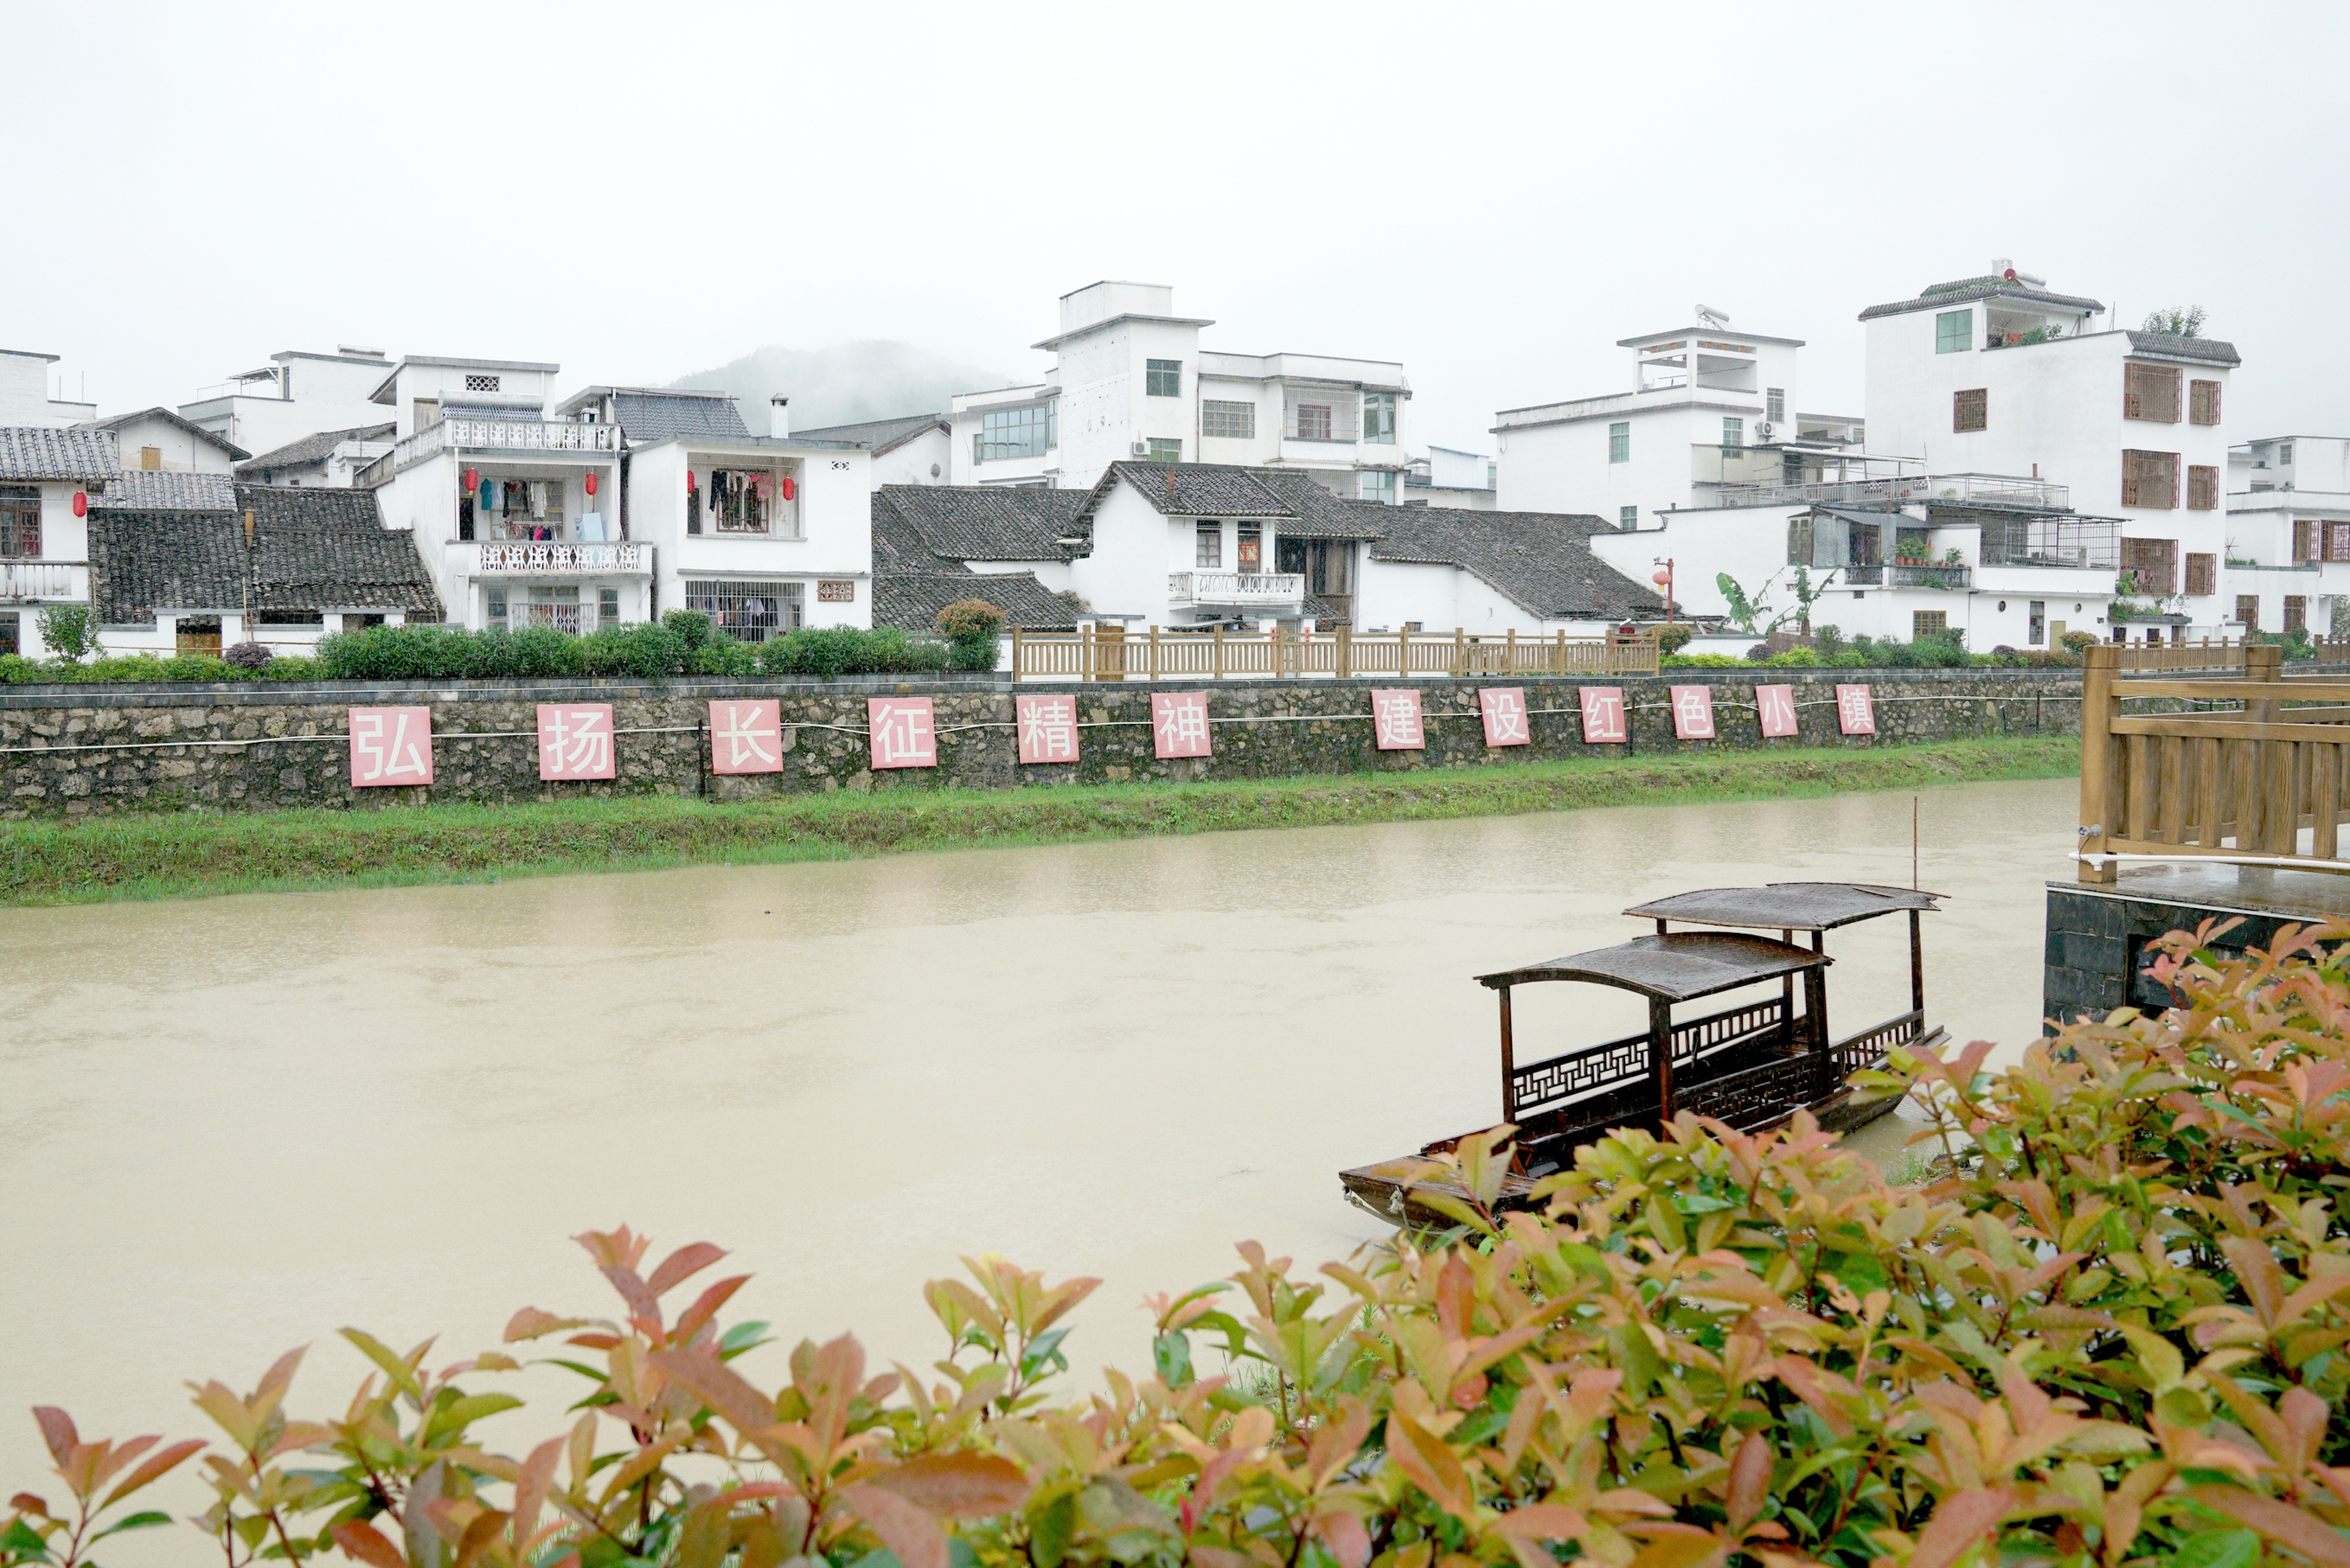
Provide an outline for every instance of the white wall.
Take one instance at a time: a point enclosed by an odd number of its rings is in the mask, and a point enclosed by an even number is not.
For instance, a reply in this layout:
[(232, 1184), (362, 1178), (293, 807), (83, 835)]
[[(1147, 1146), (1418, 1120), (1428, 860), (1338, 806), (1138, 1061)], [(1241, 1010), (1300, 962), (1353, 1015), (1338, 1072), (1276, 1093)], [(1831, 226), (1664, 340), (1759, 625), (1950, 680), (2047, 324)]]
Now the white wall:
[(50, 407), (48, 393), (49, 356), (0, 349), (0, 426), (51, 428), (64, 422)]
[(873, 484), (943, 484), (951, 482), (952, 464), (952, 441), (948, 432), (932, 426), (920, 434), (886, 453), (871, 454)]
[(231, 474), (235, 462), (221, 447), (196, 436), (180, 425), (152, 415), (114, 427), (119, 460), (123, 469), (142, 469), (142, 448), (156, 447), (163, 472)]
[[(685, 605), (684, 580), (712, 577), (801, 583), (803, 625), (868, 628), (872, 623), (870, 507), (874, 465), (868, 450), (764, 441), (695, 444), (674, 441), (635, 451), (629, 459), (629, 520), (630, 538), (656, 545), (661, 610)], [(800, 493), (796, 503), (801, 537), (685, 533), (685, 472), (690, 463), (701, 482), (711, 467), (775, 467), (793, 472)], [(819, 600), (819, 581), (846, 579), (855, 584), (853, 601)]]
[(1181, 566), (1170, 565), (1176, 559), (1178, 525), (1122, 483), (1112, 486), (1092, 516), (1092, 553), (1071, 563), (1070, 587), (1090, 607), (1104, 613), (1139, 618), (1145, 624), (1171, 625), (1168, 585), (1169, 571), (1192, 569), (1188, 546), (1192, 524), (1187, 518), (1179, 524), (1185, 548)]

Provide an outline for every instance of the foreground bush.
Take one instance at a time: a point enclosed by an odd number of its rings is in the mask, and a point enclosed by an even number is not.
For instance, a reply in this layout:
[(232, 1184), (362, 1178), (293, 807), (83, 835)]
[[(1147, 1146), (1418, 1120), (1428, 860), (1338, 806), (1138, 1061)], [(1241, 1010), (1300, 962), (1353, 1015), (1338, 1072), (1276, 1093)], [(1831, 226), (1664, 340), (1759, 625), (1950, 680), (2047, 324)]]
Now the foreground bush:
[[(1144, 1303), (1156, 1321), (1148, 1368), (1106, 1371), (1098, 1395), (1066, 1392), (1068, 1314), (1097, 1282), (1050, 1282), (991, 1255), (925, 1290), (947, 1347), (927, 1368), (874, 1373), (853, 1337), (794, 1349), (784, 1387), (762, 1388), (733, 1367), (766, 1325), (720, 1322), (745, 1277), (688, 1287), (724, 1254), (698, 1242), (660, 1259), (629, 1230), (578, 1238), (620, 1303), (610, 1317), (519, 1311), (504, 1334), (584, 1379), (576, 1420), (511, 1458), (475, 1431), (519, 1403), (491, 1386), (518, 1347), (440, 1367), (347, 1330), (378, 1368), (339, 1414), (290, 1414), (297, 1351), (244, 1392), (208, 1382), (195, 1402), (225, 1435), (204, 1458), (214, 1505), (196, 1521), (233, 1567), (341, 1552), (375, 1567), (868, 1564), (871, 1568), (1544, 1568), (1585, 1559), (1614, 1568), (2185, 1564), (2350, 1563), (2350, 987), (2341, 963), (2289, 932), (2271, 952), (2228, 958), (2173, 937), (2157, 968), (2182, 1005), (2159, 1020), (2127, 1014), (2034, 1046), (2012, 1072), (1984, 1074), (1985, 1044), (1945, 1060), (1921, 1052), (1885, 1081), (1934, 1105), (1946, 1173), (1924, 1189), (1898, 1189), (1808, 1122), (1753, 1138), (1685, 1116), (1662, 1139), (1630, 1132), (1601, 1141), (1537, 1189), (1543, 1212), (1493, 1213), (1509, 1152), (1498, 1129), (1447, 1162), (1461, 1226), (1300, 1275), (1249, 1243), (1231, 1278)], [(103, 1532), (169, 1518), (114, 1511), (201, 1446), (87, 1442), (60, 1410), (36, 1412), (68, 1490), (58, 1501), (19, 1493), (0, 1562), (82, 1563)]]

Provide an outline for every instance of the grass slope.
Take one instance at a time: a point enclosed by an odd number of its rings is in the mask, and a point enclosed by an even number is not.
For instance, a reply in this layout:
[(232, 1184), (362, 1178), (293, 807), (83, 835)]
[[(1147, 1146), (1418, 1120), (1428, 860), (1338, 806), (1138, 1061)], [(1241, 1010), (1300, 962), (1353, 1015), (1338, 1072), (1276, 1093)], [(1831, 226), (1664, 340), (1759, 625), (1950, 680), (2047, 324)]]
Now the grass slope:
[(837, 858), (905, 851), (1076, 841), (1237, 829), (1502, 815), (1585, 807), (1774, 798), (2075, 774), (2078, 741), (2051, 736), (1863, 750), (1817, 749), (1624, 758), (1243, 782), (1044, 786), (1000, 791), (891, 789), (723, 804), (666, 796), (240, 815), (184, 814), (0, 825), (0, 904), (36, 905), (469, 880), (504, 876), (659, 868), (695, 863)]

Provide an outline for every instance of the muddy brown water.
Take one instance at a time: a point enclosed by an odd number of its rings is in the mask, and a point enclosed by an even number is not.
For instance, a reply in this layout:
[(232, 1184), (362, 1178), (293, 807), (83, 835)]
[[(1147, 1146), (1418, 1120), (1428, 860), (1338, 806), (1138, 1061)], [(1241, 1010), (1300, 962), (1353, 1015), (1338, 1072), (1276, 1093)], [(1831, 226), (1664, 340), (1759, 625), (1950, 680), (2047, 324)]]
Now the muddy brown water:
[[(490, 1347), (516, 1306), (602, 1314), (615, 1304), (569, 1234), (629, 1222), (667, 1245), (709, 1238), (755, 1275), (729, 1314), (773, 1319), (785, 1341), (857, 1329), (874, 1356), (923, 1365), (943, 1351), (919, 1286), (984, 1249), (1052, 1273), (1104, 1276), (1068, 1345), (1077, 1369), (1149, 1361), (1141, 1296), (1229, 1272), (1232, 1241), (1251, 1236), (1311, 1267), (1383, 1231), (1341, 1200), (1336, 1171), (1498, 1116), (1493, 999), (1471, 976), (1638, 935), (1622, 907), (1684, 888), (1795, 877), (1909, 882), (1912, 796), (1903, 794), (1296, 830), (483, 885), (2, 911), (0, 1197), (8, 1332), (0, 1335), (0, 1482), (47, 1480), (29, 1404), (65, 1404), (91, 1433), (205, 1432), (180, 1380), (217, 1376), (244, 1389), (289, 1345), (314, 1344), (292, 1407), (338, 1414), (363, 1366), (333, 1331), (357, 1324), (401, 1346), (439, 1332), (436, 1365)], [(1918, 795), (1922, 882), (1951, 897), (1927, 926), (1929, 1009), (1954, 1035), (2021, 1044), (2036, 1033), (2045, 879), (2065, 871), (2077, 786), (2060, 781), (1954, 786)], [(1907, 937), (1890, 919), (1832, 934), (1831, 1023), (1841, 1033), (1906, 1008)], [(1629, 997), (1556, 986), (1520, 1014), (1522, 1057), (1640, 1027)], [(544, 1368), (504, 1381), (534, 1404), (482, 1429), (510, 1450), (554, 1429), (577, 1380)], [(743, 1364), (763, 1382), (783, 1377), (779, 1346)], [(155, 1541), (138, 1558), (179, 1561), (193, 1542)]]

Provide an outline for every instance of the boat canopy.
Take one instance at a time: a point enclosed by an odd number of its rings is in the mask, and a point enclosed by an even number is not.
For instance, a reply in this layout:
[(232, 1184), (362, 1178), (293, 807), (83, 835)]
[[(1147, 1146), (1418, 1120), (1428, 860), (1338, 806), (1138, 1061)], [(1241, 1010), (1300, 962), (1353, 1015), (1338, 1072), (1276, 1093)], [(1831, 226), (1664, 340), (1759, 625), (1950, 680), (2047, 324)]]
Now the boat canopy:
[(1900, 910), (1939, 911), (1938, 893), (1873, 885), (1828, 882), (1786, 882), (1754, 888), (1713, 888), (1678, 894), (1625, 909), (1627, 916), (1705, 925), (1789, 930), (1822, 931)]
[(1679, 932), (1639, 937), (1620, 945), (1479, 977), (1481, 983), (1494, 989), (1543, 981), (1582, 981), (1631, 991), (1658, 1002), (1681, 1002), (1747, 984), (1822, 968), (1832, 961), (1825, 954), (1762, 937), (1707, 932)]

